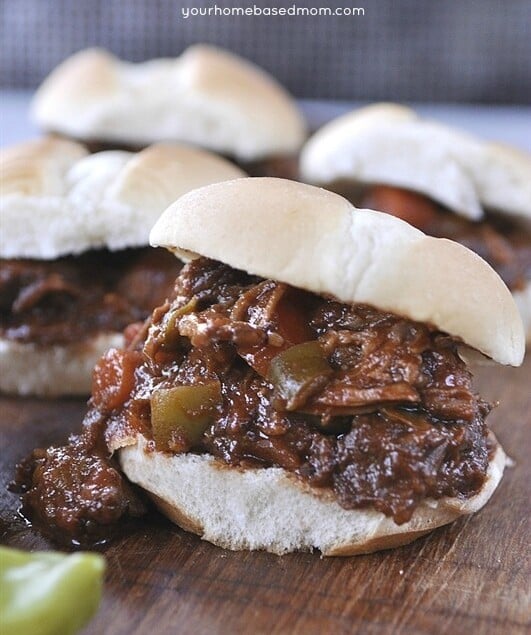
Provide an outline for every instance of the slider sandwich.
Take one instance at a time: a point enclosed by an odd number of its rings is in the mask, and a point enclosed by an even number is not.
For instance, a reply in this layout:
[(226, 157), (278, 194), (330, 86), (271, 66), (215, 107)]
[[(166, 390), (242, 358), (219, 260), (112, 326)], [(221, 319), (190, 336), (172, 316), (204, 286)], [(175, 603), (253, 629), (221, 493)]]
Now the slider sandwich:
[(429, 235), (452, 239), (475, 251), (498, 272), (513, 294), (523, 318), (528, 340), (531, 336), (531, 156), (516, 149), (486, 142), (444, 125), (419, 118), (410, 108), (389, 104), (379, 104), (351, 112), (327, 124), (310, 139), (302, 151), (300, 168), (302, 180), (325, 187), (346, 196), (354, 205), (384, 211), (404, 219)]
[(70, 57), (55, 69), (38, 90), (33, 103), (33, 120), (44, 130), (82, 141), (94, 149), (122, 148), (138, 150), (154, 142), (175, 141), (190, 143), (229, 157), (252, 175), (290, 176), (296, 172), (296, 155), (305, 138), (305, 122), (294, 100), (278, 82), (259, 67), (228, 52), (211, 46), (195, 45), (185, 50), (179, 57), (153, 60), (136, 64), (122, 61), (102, 49), (86, 49)]
[(156, 309), (146, 324), (128, 332), (128, 346), (109, 350), (96, 365), (92, 396), (83, 432), (64, 449), (40, 450), (24, 466), (25, 505), (56, 532), (88, 534), (136, 511), (134, 498), (119, 470), (149, 494), (161, 510), (178, 525), (215, 544), (230, 549), (263, 549), (277, 554), (317, 548), (325, 555), (350, 555), (398, 546), (484, 506), (501, 480), (505, 462), (503, 450), (485, 424), (492, 406), (474, 391), (471, 372), (459, 352), (468, 346), (502, 364), (520, 365), (524, 351), (523, 327), (514, 300), (499, 276), (480, 257), (457, 243), (429, 237), (396, 217), (356, 208), (340, 196), (311, 186), (281, 179), (253, 178), (214, 184), (186, 194), (166, 210), (151, 231), (151, 245), (165, 247), (187, 262), (177, 278), (173, 297)]
[(136, 154), (123, 151), (106, 151), (91, 155), (82, 145), (70, 141), (48, 138), (9, 147), (1, 152), (0, 165), (2, 182), (0, 208), (2, 230), (0, 240), (0, 390), (11, 393), (45, 395), (89, 394), (93, 365), (108, 347), (123, 345), (123, 329), (132, 322), (143, 320), (171, 293), (180, 263), (163, 251), (148, 248), (149, 230), (168, 204), (192, 188), (244, 175), (234, 165), (214, 155), (183, 146), (158, 144)]

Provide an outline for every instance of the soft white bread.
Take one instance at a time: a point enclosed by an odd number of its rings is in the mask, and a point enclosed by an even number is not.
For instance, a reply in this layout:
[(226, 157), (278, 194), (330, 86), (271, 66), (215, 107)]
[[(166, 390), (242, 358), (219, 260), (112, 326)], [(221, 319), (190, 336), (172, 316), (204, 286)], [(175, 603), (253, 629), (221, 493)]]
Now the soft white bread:
[(279, 554), (316, 549), (329, 556), (344, 556), (371, 552), (406, 544), (440, 526), (451, 522), (460, 516), (476, 512), (488, 501), (502, 477), (506, 458), (500, 445), (489, 466), (488, 477), (479, 493), (468, 499), (448, 498), (424, 501), (415, 511), (411, 521), (399, 526), (382, 513), (372, 510), (345, 510), (337, 503), (329, 491), (310, 487), (281, 468), (243, 469), (228, 466), (209, 455), (182, 454), (172, 455), (146, 449), (146, 439), (140, 436), (119, 451), (119, 459), (123, 470), (130, 480), (147, 491), (164, 514), (182, 527), (221, 547), (234, 550), (247, 549), (260, 549)]
[(24, 395), (33, 395), (49, 397), (73, 395), (90, 395), (93, 368), (105, 351), (112, 347), (119, 347), (123, 345), (123, 336), (117, 333), (101, 335), (87, 342), (73, 344), (62, 346), (37, 347), (31, 344), (21, 344), (0, 338), (0, 392)]
[(322, 128), (307, 142), (302, 151), (300, 165), (302, 180), (319, 185), (330, 185), (339, 179), (362, 185), (374, 183), (392, 185), (416, 191), (426, 195), (457, 213), (472, 219), (480, 219), (487, 208), (531, 221), (531, 156), (516, 149), (486, 142), (455, 129), (417, 116), (412, 109), (392, 104), (377, 104), (348, 113), (334, 120)]
[(256, 275), (277, 280), (320, 294), (330, 295), (345, 303), (364, 303), (435, 326), (503, 364), (520, 365), (524, 354), (524, 331), (517, 307), (509, 291), (496, 272), (481, 258), (461, 245), (445, 239), (432, 238), (393, 216), (368, 210), (357, 210), (346, 199), (325, 190), (287, 180), (268, 178), (246, 178), (208, 186), (185, 195), (166, 210), (156, 223), (150, 235), (151, 244), (168, 248), (183, 257), (207, 256)]
[(90, 155), (80, 144), (50, 137), (13, 146), (3, 150), (0, 155), (0, 171), (2, 182), (2, 195), (0, 201), (0, 216), (2, 228), (0, 239), (0, 257), (51, 259), (67, 254), (76, 254), (89, 249), (105, 247), (113, 250), (129, 247), (147, 245), (150, 228), (165, 208), (184, 193), (203, 185), (244, 176), (243, 172), (230, 162), (207, 152), (178, 144), (157, 144), (137, 153), (106, 151)]
[(527, 342), (531, 344), (531, 280), (524, 289), (520, 291), (513, 292), (513, 296), (520, 312), (524, 327)]
[(305, 123), (293, 99), (272, 77), (256, 66), (230, 53), (210, 46), (198, 45), (189, 48), (177, 58), (154, 60), (139, 64), (127, 63), (100, 49), (84, 50), (69, 58), (54, 70), (37, 92), (32, 109), (34, 120), (44, 129), (80, 139), (141, 145), (162, 141), (183, 141), (233, 156), (242, 161), (250, 161), (274, 155), (292, 153), (298, 150), (305, 138)]

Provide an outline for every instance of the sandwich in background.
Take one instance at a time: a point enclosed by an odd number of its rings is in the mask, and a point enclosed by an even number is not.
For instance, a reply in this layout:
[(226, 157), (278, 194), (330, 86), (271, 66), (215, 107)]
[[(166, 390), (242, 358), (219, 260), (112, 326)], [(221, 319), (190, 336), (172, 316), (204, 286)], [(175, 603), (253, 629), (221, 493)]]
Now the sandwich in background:
[(300, 169), (302, 181), (319, 185), (346, 196), (354, 205), (387, 212), (409, 222), (429, 235), (455, 240), (479, 254), (498, 272), (514, 295), (524, 321), (528, 341), (531, 337), (531, 156), (517, 149), (486, 142), (445, 125), (420, 118), (409, 108), (391, 104), (376, 104), (347, 114), (325, 125), (306, 144), (301, 154)]
[(166, 207), (181, 195), (196, 187), (245, 175), (242, 171), (224, 159), (203, 151), (184, 146), (165, 144), (154, 145), (137, 154), (123, 151), (104, 151), (91, 155), (81, 144), (53, 137), (16, 145), (1, 151), (0, 166), (2, 177), (0, 259), (0, 391), (19, 394), (52, 395), (89, 394), (94, 363), (108, 347), (123, 345), (123, 328), (133, 322), (142, 321), (171, 294), (180, 263), (164, 250), (155, 250), (148, 246), (149, 230)]
[(205, 45), (195, 45), (185, 50), (179, 57), (152, 60), (137, 64), (122, 61), (102, 49), (86, 49), (72, 56), (57, 67), (39, 88), (33, 102), (33, 120), (44, 130), (85, 142), (93, 149), (123, 148), (137, 150), (154, 142), (173, 141), (189, 143), (221, 154), (236, 162), (250, 175), (270, 175), (290, 177), (296, 173), (296, 155), (306, 136), (304, 120), (294, 100), (276, 80), (257, 66), (224, 50)]

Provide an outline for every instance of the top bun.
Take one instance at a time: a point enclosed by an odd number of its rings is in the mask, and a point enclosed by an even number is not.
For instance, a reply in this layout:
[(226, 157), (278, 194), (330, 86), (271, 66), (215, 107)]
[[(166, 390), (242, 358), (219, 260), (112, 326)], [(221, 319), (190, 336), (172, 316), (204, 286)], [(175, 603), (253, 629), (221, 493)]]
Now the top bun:
[(158, 59), (139, 64), (125, 62), (100, 49), (84, 50), (69, 58), (56, 68), (40, 87), (33, 102), (33, 118), (44, 129), (82, 140), (94, 140), (140, 146), (160, 141), (184, 141), (235, 157), (241, 161), (252, 161), (273, 155), (294, 153), (302, 145), (305, 135), (304, 121), (292, 98), (273, 78), (256, 66), (232, 54), (210, 46), (197, 45), (187, 49), (181, 56), (171, 59)]
[(422, 322), (428, 323), (456, 337), (502, 364), (520, 365), (524, 354), (524, 330), (516, 305), (509, 291), (496, 272), (481, 258), (461, 245), (448, 240), (429, 237), (401, 220), (383, 213), (367, 210), (358, 210), (342, 197), (321, 189), (287, 180), (270, 178), (247, 178), (212, 185), (188, 193), (168, 208), (155, 224), (150, 236), (151, 245), (165, 247), (188, 258), (202, 255), (265, 278), (271, 278), (319, 294), (330, 295), (345, 303), (364, 303)]
[(411, 109), (393, 104), (377, 104), (348, 113), (325, 125), (306, 143), (301, 156), (301, 173), (303, 180), (320, 185), (328, 185), (338, 180), (346, 180), (359, 184), (379, 183), (410, 189), (424, 194), (462, 216), (475, 220), (482, 219), (485, 208), (531, 220), (531, 156), (516, 149), (486, 142), (444, 125), (422, 119)]
[(0, 153), (0, 171), (2, 179), (0, 257), (51, 259), (96, 248), (106, 247), (112, 250), (147, 245), (150, 229), (167, 206), (183, 194), (197, 187), (243, 176), (243, 172), (230, 162), (207, 152), (185, 146), (166, 144), (154, 145), (137, 154), (120, 151), (105, 151), (90, 155), (81, 144), (54, 138), (46, 138), (9, 147)]

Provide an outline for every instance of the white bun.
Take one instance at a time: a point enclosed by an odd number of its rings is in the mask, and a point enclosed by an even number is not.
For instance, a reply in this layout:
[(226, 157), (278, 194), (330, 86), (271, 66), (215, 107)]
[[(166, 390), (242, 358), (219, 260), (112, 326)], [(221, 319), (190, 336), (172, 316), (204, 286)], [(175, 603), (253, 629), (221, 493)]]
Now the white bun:
[(531, 344), (531, 280), (522, 291), (513, 292), (513, 296), (521, 315), (524, 326), (527, 342)]
[(444, 125), (420, 118), (409, 108), (391, 104), (375, 104), (349, 113), (325, 125), (307, 142), (302, 151), (300, 165), (302, 180), (321, 185), (329, 185), (338, 180), (346, 180), (356, 184), (386, 184), (413, 190), (426, 195), (457, 213), (472, 219), (480, 219), (487, 208), (531, 221), (531, 156), (516, 149), (486, 142)]
[(244, 176), (243, 172), (230, 162), (204, 151), (175, 144), (160, 144), (152, 146), (137, 154), (119, 151), (105, 151), (90, 155), (80, 144), (54, 138), (45, 138), (10, 147), (1, 151), (0, 170), (2, 177), (0, 258), (17, 258), (53, 259), (66, 254), (76, 254), (89, 249), (105, 247), (114, 250), (127, 247), (147, 245), (150, 229), (165, 208), (184, 193), (203, 185)]
[(485, 505), (501, 480), (506, 459), (500, 445), (489, 467), (487, 480), (478, 494), (468, 499), (446, 498), (425, 501), (416, 509), (409, 523), (398, 525), (382, 513), (372, 510), (344, 510), (334, 499), (330, 492), (309, 487), (281, 468), (241, 469), (228, 466), (209, 455), (182, 454), (172, 455), (146, 449), (146, 440), (141, 436), (119, 452), (119, 459), (123, 470), (129, 479), (147, 491), (164, 514), (182, 527), (221, 547), (234, 550), (265, 550), (279, 555), (294, 551), (320, 550), (326, 556), (344, 556), (371, 552), (406, 544), (432, 530), (461, 516), (475, 512)]
[(108, 348), (123, 346), (123, 337), (119, 332), (101, 335), (87, 342), (60, 346), (38, 347), (32, 344), (21, 344), (0, 338), (0, 391), (8, 394), (33, 395), (48, 397), (86, 395), (91, 393), (92, 372), (96, 363)]
[(188, 48), (179, 58), (159, 59), (139, 64), (127, 63), (100, 49), (84, 50), (69, 58), (53, 71), (39, 89), (33, 103), (33, 119), (44, 129), (80, 139), (143, 145), (159, 141), (184, 141), (233, 156), (243, 161), (250, 161), (274, 155), (292, 153), (298, 150), (305, 138), (305, 123), (292, 98), (272, 77), (256, 66), (232, 54), (210, 46), (198, 45)]
[(484, 260), (466, 248), (449, 240), (432, 238), (393, 216), (368, 210), (358, 210), (342, 197), (318, 188), (282, 179), (264, 178), (247, 178), (213, 185), (190, 192), (167, 209), (156, 223), (150, 235), (151, 245), (165, 247), (184, 257), (206, 256), (262, 277), (275, 279), (319, 294), (330, 295), (345, 303), (364, 303), (422, 322), (434, 325), (502, 364), (518, 365), (522, 362), (525, 344), (523, 326), (514, 300), (499, 276)]

